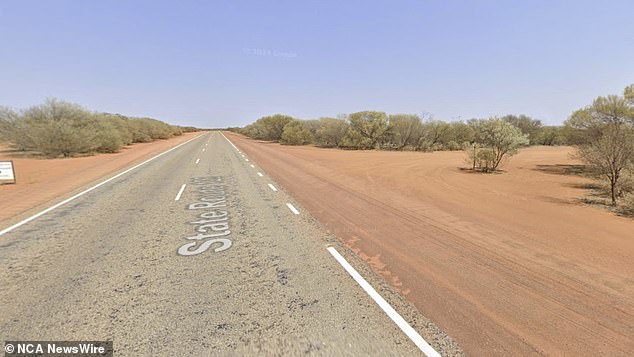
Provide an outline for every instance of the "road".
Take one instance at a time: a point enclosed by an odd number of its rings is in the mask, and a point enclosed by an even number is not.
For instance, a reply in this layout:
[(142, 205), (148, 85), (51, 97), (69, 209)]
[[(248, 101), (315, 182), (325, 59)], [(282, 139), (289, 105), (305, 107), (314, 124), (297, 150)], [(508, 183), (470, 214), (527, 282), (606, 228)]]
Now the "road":
[[(542, 198), (526, 200), (528, 187), (536, 184), (515, 171), (492, 177), (475, 177), (459, 172), (455, 166), (443, 171), (442, 166), (426, 163), (442, 153), (431, 154), (340, 150), (285, 146), (248, 139), (239, 135), (227, 133), (227, 137), (263, 167), (317, 219), (362, 257), (422, 312), (456, 340), (468, 355), (487, 356), (569, 355), (580, 356), (631, 356), (634, 349), (634, 251), (631, 239), (634, 235), (634, 226), (630, 220), (579, 205), (554, 203)], [(536, 185), (548, 185), (548, 175), (543, 174)], [(518, 184), (507, 186), (511, 180), (520, 180)], [(553, 185), (553, 190), (566, 190)], [(475, 181), (487, 183), (481, 187)]]
[(372, 355), (422, 355), (421, 351), (344, 269), (326, 248), (331, 247), (340, 252), (395, 309), (438, 351), (445, 355), (460, 355), (458, 347), (413, 308), (312, 218), (279, 184), (247, 156), (243, 157), (221, 133), (213, 132), (196, 138), (79, 196), (0, 236), (0, 340), (114, 340), (115, 355), (265, 354)]

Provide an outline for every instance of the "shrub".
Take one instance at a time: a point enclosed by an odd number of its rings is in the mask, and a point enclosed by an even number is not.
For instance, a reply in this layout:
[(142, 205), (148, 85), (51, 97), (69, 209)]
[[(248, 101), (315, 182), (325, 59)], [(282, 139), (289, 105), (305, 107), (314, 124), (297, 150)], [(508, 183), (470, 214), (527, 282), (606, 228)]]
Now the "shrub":
[(490, 148), (482, 148), (477, 151), (476, 158), (477, 168), (483, 172), (490, 172), (495, 171), (499, 163), (496, 154), (494, 150)]
[(565, 138), (563, 130), (561, 127), (550, 126), (546, 126), (541, 129), (540, 133), (536, 143), (540, 145), (545, 145), (550, 146), (561, 145), (565, 143)]
[(373, 148), (377, 146), (389, 129), (389, 122), (387, 114), (383, 112), (373, 111), (364, 111), (351, 114), (349, 116), (350, 127), (352, 131), (356, 132), (357, 136), (363, 138), (363, 140), (356, 140), (357, 144), (364, 148)]
[(341, 147), (353, 149), (362, 149), (371, 148), (371, 140), (363, 136), (357, 131), (350, 128), (347, 132), (345, 137), (344, 137), (340, 146)]
[[(486, 167), (487, 171), (495, 171), (504, 159), (517, 153), (519, 148), (529, 144), (528, 136), (522, 133), (518, 128), (507, 122), (497, 118), (489, 118), (491, 119), (481, 121), (477, 127), (477, 131), (475, 136), (478, 143), (487, 149), (485, 150), (480, 150), (486, 162)], [(491, 158), (490, 155), (495, 157), (489, 162)]]
[(540, 136), (542, 128), (542, 124), (540, 120), (533, 119), (528, 116), (524, 115), (507, 115), (501, 118), (501, 119), (511, 124), (520, 129), (522, 133), (528, 137), (530, 145), (534, 145), (538, 143)]
[(634, 193), (634, 167), (632, 167), (628, 170), (624, 170), (620, 179), (618, 183), (618, 190), (620, 196), (625, 195), (629, 193)]
[(455, 141), (450, 141), (443, 147), (447, 150), (454, 151), (458, 151), (463, 149), (464, 145), (459, 143)]
[(619, 213), (628, 216), (634, 216), (634, 192), (626, 194), (621, 200), (620, 200), (618, 209)]
[(316, 144), (325, 147), (337, 147), (341, 146), (346, 135), (349, 129), (349, 124), (345, 120), (333, 118), (321, 118), (318, 122), (319, 126), (316, 132), (315, 137)]
[(69, 120), (59, 120), (57, 121), (48, 121), (40, 123), (31, 128), (34, 138), (35, 150), (42, 152), (45, 155), (51, 157), (57, 157), (61, 155), (68, 157), (78, 154), (83, 154), (95, 151), (98, 146), (96, 139), (94, 128), (86, 126), (79, 126)]
[(181, 133), (180, 129), (160, 121), (147, 118), (130, 120), (124, 116), (104, 113), (92, 113), (77, 105), (53, 99), (49, 99), (43, 104), (31, 107), (19, 113), (0, 108), (0, 135), (11, 142), (14, 146), (21, 150), (31, 150), (41, 152), (47, 156), (54, 157), (62, 155), (66, 157), (94, 152), (117, 152), (124, 146), (136, 142), (147, 142), (156, 139), (165, 139)]
[(274, 141), (280, 141), (285, 125), (294, 120), (292, 117), (279, 114), (260, 118), (255, 122), (247, 126), (241, 133), (255, 139)]
[(111, 123), (107, 121), (101, 121), (97, 123), (97, 132), (95, 136), (95, 140), (98, 144), (96, 151), (106, 153), (114, 153), (120, 151), (124, 145), (124, 141), (122, 137), (122, 133)]
[(18, 116), (16, 112), (9, 108), (0, 106), (0, 143), (4, 142), (9, 140), (13, 134)]
[(416, 147), (419, 140), (422, 134), (423, 124), (419, 116), (418, 115), (402, 114), (389, 115), (389, 124), (390, 126), (389, 131), (386, 136), (388, 142), (388, 146), (397, 150), (401, 150), (407, 147)]
[(627, 87), (624, 96), (611, 95), (606, 97), (597, 97), (589, 107), (575, 111), (567, 121), (566, 126), (578, 130), (584, 140), (578, 149), (578, 157), (603, 176), (610, 184), (611, 205), (616, 206), (620, 194), (619, 189), (620, 180), (624, 172), (634, 164), (634, 106), (628, 95)]
[(129, 126), (132, 136), (134, 143), (138, 143), (151, 142), (153, 139), (150, 133), (149, 127), (142, 121), (138, 119), (133, 119), (129, 121)]
[(301, 145), (308, 144), (313, 142), (313, 137), (309, 130), (303, 126), (301, 121), (295, 120), (290, 122), (284, 127), (280, 142), (287, 145)]

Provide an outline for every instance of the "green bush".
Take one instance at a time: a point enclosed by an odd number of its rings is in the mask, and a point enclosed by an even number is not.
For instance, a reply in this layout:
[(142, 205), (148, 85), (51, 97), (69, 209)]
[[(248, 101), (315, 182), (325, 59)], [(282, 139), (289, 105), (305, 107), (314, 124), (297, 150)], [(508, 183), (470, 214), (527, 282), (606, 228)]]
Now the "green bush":
[(363, 111), (350, 114), (348, 118), (350, 125), (350, 129), (356, 133), (355, 137), (363, 138), (360, 140), (355, 140), (358, 148), (375, 148), (383, 141), (389, 130), (389, 118), (385, 112), (373, 111)]
[(373, 147), (370, 139), (361, 135), (358, 131), (349, 128), (347, 132), (345, 137), (343, 138), (342, 143), (340, 147), (351, 149), (365, 149)]
[(407, 147), (413, 148), (418, 144), (423, 132), (423, 124), (419, 116), (407, 114), (395, 114), (389, 116), (389, 130), (386, 135), (387, 141), (386, 146), (392, 149), (401, 150)]
[(96, 133), (94, 129), (88, 126), (79, 125), (70, 120), (60, 120), (56, 121), (48, 121), (39, 123), (31, 128), (34, 138), (34, 149), (49, 157), (57, 157), (61, 155), (65, 157), (69, 157), (78, 154), (84, 154), (92, 152), (96, 150), (98, 146), (96, 139)]
[(522, 133), (528, 137), (530, 145), (534, 145), (538, 144), (541, 134), (542, 128), (542, 124), (540, 120), (533, 119), (528, 116), (524, 115), (507, 115), (501, 118), (501, 119), (511, 124), (521, 130)]
[(349, 129), (349, 124), (345, 120), (333, 118), (322, 118), (318, 120), (319, 126), (315, 135), (315, 140), (316, 144), (325, 147), (338, 147), (342, 145), (343, 141), (347, 134)]
[(124, 140), (120, 131), (111, 123), (106, 121), (96, 123), (98, 129), (95, 136), (95, 140), (98, 144), (96, 151), (106, 153), (112, 153), (119, 152), (124, 145)]
[(147, 142), (158, 139), (166, 139), (182, 133), (181, 129), (157, 120), (148, 118), (136, 119), (129, 119), (125, 116), (102, 113), (92, 113), (78, 105), (54, 99), (49, 99), (43, 104), (31, 107), (19, 113), (0, 107), (0, 137), (11, 142), (17, 149), (41, 152), (46, 156), (53, 157), (62, 156), (66, 157), (78, 154), (88, 154), (94, 152), (118, 152), (123, 146), (138, 142)]
[(278, 114), (261, 118), (249, 125), (242, 130), (242, 134), (246, 135), (255, 139), (274, 141), (280, 141), (281, 139), (284, 128), (287, 124), (295, 119), (289, 116)]
[(295, 120), (290, 122), (284, 127), (283, 132), (281, 136), (280, 143), (288, 145), (303, 145), (308, 144), (313, 142), (314, 138), (310, 131), (306, 128), (304, 126), (301, 121)]
[[(345, 116), (345, 119), (325, 118), (317, 120), (296, 120), (288, 116), (278, 114), (261, 118), (253, 123), (235, 131), (255, 139), (274, 141), (279, 141), (285, 144), (313, 143), (319, 146), (353, 149), (416, 150), (424, 151), (447, 150), (463, 150), (465, 144), (477, 142), (494, 149), (497, 155), (496, 166), (505, 158), (515, 153), (520, 146), (531, 144), (528, 136), (532, 135), (535, 144), (557, 145), (564, 142), (561, 127), (542, 127), (540, 121), (524, 116), (508, 116), (504, 119), (496, 119), (495, 130), (492, 130), (491, 120), (474, 119), (469, 121), (446, 122), (438, 120), (422, 120), (418, 115), (406, 114), (398, 114), (388, 115), (384, 112), (372, 111), (362, 111)], [(285, 126), (292, 122), (285, 136)], [(495, 145), (482, 141), (495, 140)]]

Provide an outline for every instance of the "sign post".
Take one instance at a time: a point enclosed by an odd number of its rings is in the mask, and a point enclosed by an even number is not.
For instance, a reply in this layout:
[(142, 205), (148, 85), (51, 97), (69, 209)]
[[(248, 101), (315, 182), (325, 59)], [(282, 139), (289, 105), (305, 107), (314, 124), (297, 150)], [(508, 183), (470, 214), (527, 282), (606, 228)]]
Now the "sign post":
[(0, 184), (7, 183), (15, 184), (16, 180), (13, 162), (12, 160), (7, 160), (9, 161), (0, 161)]

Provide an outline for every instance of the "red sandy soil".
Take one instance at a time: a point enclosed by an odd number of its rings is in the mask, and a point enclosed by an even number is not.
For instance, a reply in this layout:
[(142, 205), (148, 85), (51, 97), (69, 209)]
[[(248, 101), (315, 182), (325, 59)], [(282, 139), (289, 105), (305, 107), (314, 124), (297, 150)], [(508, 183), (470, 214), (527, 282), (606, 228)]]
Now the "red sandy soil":
[(7, 225), (5, 220), (16, 217), (45, 205), (50, 205), (51, 201), (64, 196), (90, 183), (147, 159), (201, 133), (187, 133), (183, 135), (167, 140), (162, 140), (150, 143), (143, 143), (135, 144), (125, 148), (120, 153), (61, 159), (24, 158), (18, 153), (14, 153), (6, 145), (0, 146), (0, 160), (13, 160), (16, 173), (17, 184), (6, 184), (0, 185), (0, 195), (2, 205), (0, 211), (0, 227)]
[(503, 174), (478, 174), (458, 169), (466, 166), (463, 152), (416, 153), (408, 152), (347, 151), (309, 147), (293, 147), (255, 141), (227, 132), (229, 138), (296, 198), (298, 202), (365, 260), (423, 313), (448, 333), (471, 355), (587, 355), (624, 356), (634, 352), (634, 221), (578, 202), (587, 192), (582, 188), (589, 180), (563, 173), (565, 166), (579, 164), (570, 158), (573, 149), (568, 147), (535, 147), (526, 149), (509, 161)]

